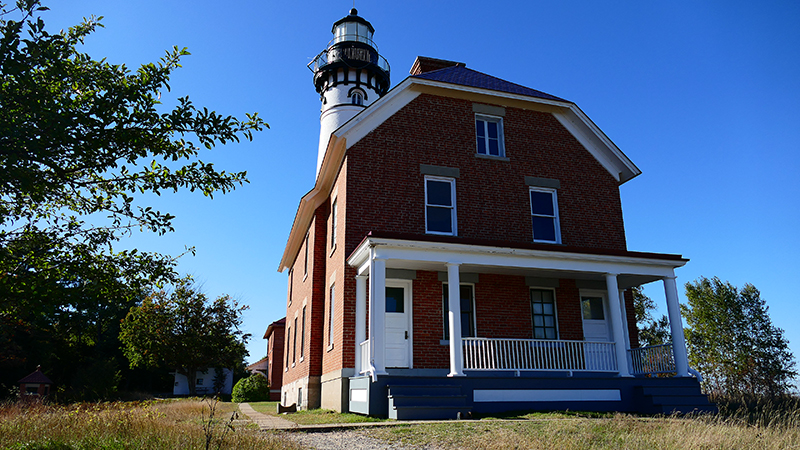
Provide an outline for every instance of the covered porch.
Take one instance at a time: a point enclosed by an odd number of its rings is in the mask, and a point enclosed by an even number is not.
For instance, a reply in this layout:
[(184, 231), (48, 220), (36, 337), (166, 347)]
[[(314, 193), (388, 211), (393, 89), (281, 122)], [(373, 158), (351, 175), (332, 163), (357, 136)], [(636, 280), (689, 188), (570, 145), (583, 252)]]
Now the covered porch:
[[(446, 377), (460, 377), (506, 371), (517, 376), (526, 372), (592, 373), (623, 377), (657, 373), (673, 373), (680, 378), (690, 376), (679, 308), (674, 269), (685, 264), (686, 260), (675, 255), (628, 252), (606, 252), (537, 245), (520, 248), (368, 236), (347, 261), (356, 270), (355, 359), (357, 375), (369, 375), (374, 382), (380, 376), (398, 372), (392, 368), (415, 369), (413, 354), (415, 325), (421, 318), (409, 316), (407, 328), (397, 327), (388, 311), (398, 307), (398, 299), (392, 297), (392, 287), (403, 288), (403, 280), (394, 278), (399, 274), (420, 271), (436, 272), (445, 287), (445, 338), (440, 343), (447, 346), (449, 365)], [(518, 276), (533, 281), (528, 285), (545, 285), (559, 279), (575, 280), (580, 289), (582, 308), (603, 318), (600, 327), (607, 327), (608, 335), (589, 333), (597, 321), (587, 320), (587, 311), (583, 311), (583, 336), (564, 338), (556, 334), (522, 339), (489, 330), (475, 329), (462, 307), (463, 298), (462, 286), (474, 274), (500, 274)], [(623, 290), (655, 281), (663, 282), (673, 340), (671, 345), (632, 349)], [(396, 356), (409, 351), (408, 362)], [(367, 333), (367, 325), (370, 330), (386, 330), (381, 333)], [(410, 298), (405, 310), (412, 311)], [(411, 282), (407, 282), (409, 298)], [(461, 332), (467, 327), (472, 333)]]

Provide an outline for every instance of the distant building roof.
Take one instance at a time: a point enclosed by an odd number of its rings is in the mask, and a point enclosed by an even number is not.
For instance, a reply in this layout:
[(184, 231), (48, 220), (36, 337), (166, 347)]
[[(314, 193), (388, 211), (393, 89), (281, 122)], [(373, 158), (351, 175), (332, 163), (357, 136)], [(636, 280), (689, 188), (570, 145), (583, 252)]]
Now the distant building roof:
[[(417, 78), (491, 90), (563, 102), (568, 102), (568, 101), (558, 97), (533, 89), (503, 80), (468, 68), (462, 63), (454, 63), (455, 65), (448, 67), (412, 75), (413, 78)], [(443, 60), (437, 60), (437, 61), (447, 62)]]
[(17, 383), (36, 384), (54, 384), (48, 377), (41, 372), (41, 367), (39, 366), (34, 372), (19, 380)]
[(274, 332), (276, 328), (285, 328), (286, 319), (285, 317), (283, 318), (278, 320), (270, 324), (267, 329), (263, 337), (263, 339), (268, 339), (270, 335)]
[(263, 357), (263, 358), (254, 363), (247, 366), (246, 369), (250, 371), (252, 371), (267, 370), (269, 366), (268, 359), (270, 358), (266, 357)]

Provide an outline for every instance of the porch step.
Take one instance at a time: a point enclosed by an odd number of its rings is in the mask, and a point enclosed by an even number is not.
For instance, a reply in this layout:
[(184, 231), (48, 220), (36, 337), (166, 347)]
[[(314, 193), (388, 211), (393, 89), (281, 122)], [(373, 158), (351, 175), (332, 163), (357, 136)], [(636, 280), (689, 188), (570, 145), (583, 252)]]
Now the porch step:
[(460, 386), (446, 385), (389, 385), (388, 390), (388, 408), (389, 418), (400, 420), (456, 419), (460, 415), (465, 416), (472, 410), (467, 405), (466, 395), (462, 395)]
[(693, 383), (685, 383), (678, 385), (638, 386), (634, 388), (634, 393), (638, 403), (638, 408), (641, 413), (650, 414), (672, 414), (677, 413), (681, 414), (709, 412), (713, 413), (718, 411), (717, 407), (709, 401), (707, 396), (702, 393), (698, 382), (695, 379)]

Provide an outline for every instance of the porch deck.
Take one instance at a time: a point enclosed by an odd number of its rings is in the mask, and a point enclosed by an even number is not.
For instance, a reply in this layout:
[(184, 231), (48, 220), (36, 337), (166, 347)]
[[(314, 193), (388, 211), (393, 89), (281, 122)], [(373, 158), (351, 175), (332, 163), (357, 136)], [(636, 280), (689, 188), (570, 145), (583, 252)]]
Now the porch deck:
[(496, 371), (465, 371), (465, 377), (447, 377), (444, 369), (437, 373), (433, 370), (390, 370), (388, 375), (379, 375), (374, 381), (368, 376), (352, 377), (349, 381), (350, 412), (400, 419), (456, 419), (459, 412), (463, 418), (473, 413), (487, 414), (526, 410), (535, 411), (555, 411), (562, 410), (658, 414), (704, 412), (715, 412), (716, 408), (701, 392), (698, 379), (687, 377), (662, 378), (641, 376), (633, 377), (619, 377), (611, 373), (593, 372), (546, 371), (536, 372)]
[[(490, 338), (482, 338), (462, 338), (462, 351), (465, 371), (495, 372), (499, 371), (544, 371), (592, 372), (618, 373), (615, 342)], [(676, 373), (672, 344), (629, 349), (628, 353), (633, 375)], [(367, 340), (359, 344), (360, 361), (365, 362), (370, 361), (369, 348), (371, 343)], [(366, 374), (370, 369), (366, 363), (358, 369), (358, 374)]]

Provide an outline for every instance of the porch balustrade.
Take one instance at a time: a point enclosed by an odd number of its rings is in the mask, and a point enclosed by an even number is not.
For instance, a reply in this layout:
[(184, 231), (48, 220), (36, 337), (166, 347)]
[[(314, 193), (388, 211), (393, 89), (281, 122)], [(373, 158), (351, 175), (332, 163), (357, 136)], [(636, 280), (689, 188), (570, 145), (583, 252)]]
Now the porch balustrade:
[(615, 354), (615, 344), (611, 342), (599, 342), (554, 340), (484, 338), (463, 338), (464, 370), (556, 370), (618, 372)]
[(368, 372), (370, 365), (370, 360), (369, 347), (370, 341), (367, 339), (359, 344), (360, 348), (361, 359), (360, 360), (362, 366), (357, 368), (357, 373), (362, 374)]
[(677, 372), (674, 357), (673, 344), (658, 345), (636, 348), (630, 350), (632, 369), (633, 374), (650, 374), (673, 373)]

